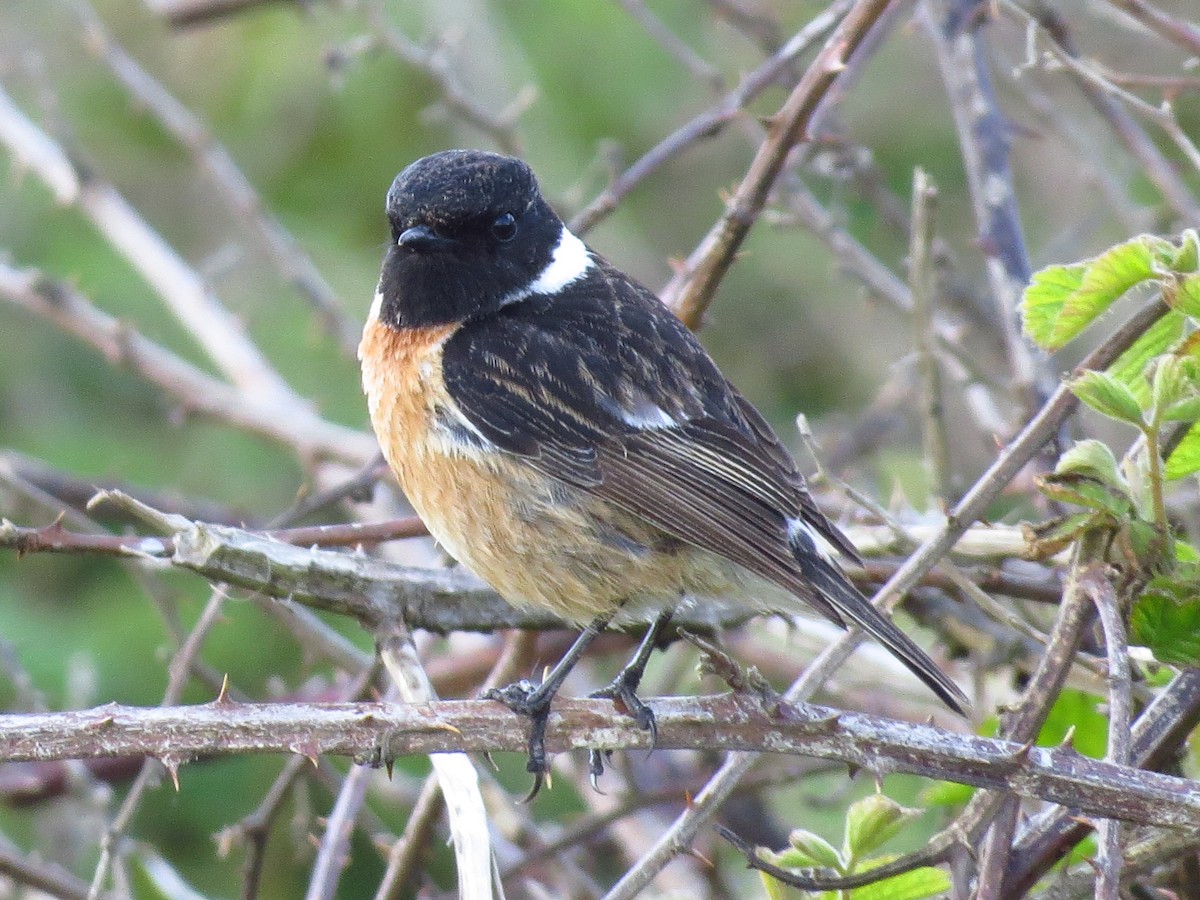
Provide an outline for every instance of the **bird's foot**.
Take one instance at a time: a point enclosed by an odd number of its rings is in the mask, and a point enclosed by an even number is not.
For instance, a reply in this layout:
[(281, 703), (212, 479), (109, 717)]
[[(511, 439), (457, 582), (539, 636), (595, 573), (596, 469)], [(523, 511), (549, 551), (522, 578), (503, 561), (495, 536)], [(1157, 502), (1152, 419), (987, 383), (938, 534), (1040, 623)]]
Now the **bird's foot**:
[[(635, 694), (642, 672), (626, 668), (621, 671), (609, 685), (589, 695), (592, 699), (610, 699), (622, 705), (641, 729), (650, 732), (651, 752), (657, 743), (657, 722), (652, 709)], [(599, 792), (598, 779), (603, 774), (605, 758), (611, 756), (611, 751), (592, 749), (589, 753), (589, 777), (592, 787)]]
[(528, 802), (537, 796), (548, 777), (549, 767), (545, 746), (545, 733), (550, 711), (551, 702), (555, 692), (548, 683), (537, 684), (525, 678), (503, 688), (486, 690), (482, 698), (500, 702), (516, 713), (530, 718), (527, 770), (534, 776), (533, 786), (523, 802)]

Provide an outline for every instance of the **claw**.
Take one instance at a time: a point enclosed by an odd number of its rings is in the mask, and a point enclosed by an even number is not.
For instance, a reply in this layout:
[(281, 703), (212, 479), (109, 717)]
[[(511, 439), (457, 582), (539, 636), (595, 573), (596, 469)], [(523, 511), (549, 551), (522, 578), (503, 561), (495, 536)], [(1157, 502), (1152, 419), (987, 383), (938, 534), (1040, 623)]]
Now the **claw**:
[(534, 779), (532, 787), (526, 796), (519, 801), (523, 806), (533, 801), (540, 791), (545, 781), (545, 772), (534, 772)]
[(604, 795), (606, 793), (600, 789), (598, 780), (604, 771), (604, 760), (606, 755), (611, 755), (611, 751), (607, 751), (592, 749), (589, 752), (589, 781), (592, 788), (598, 794)]
[(500, 689), (490, 689), (482, 694), (483, 698), (502, 703), (514, 712), (530, 718), (527, 770), (535, 776), (532, 789), (523, 802), (528, 803), (539, 793), (544, 783), (548, 783), (548, 762), (545, 749), (545, 733), (553, 692), (545, 689), (546, 684), (536, 685), (528, 680), (522, 680)]

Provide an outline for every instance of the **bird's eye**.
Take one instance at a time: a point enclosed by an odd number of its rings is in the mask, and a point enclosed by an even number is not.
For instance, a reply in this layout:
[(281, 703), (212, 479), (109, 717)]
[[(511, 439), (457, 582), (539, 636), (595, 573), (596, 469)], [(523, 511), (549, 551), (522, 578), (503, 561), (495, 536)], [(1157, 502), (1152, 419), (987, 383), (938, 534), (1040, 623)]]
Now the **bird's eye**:
[(491, 230), (493, 235), (498, 241), (507, 242), (513, 239), (517, 232), (517, 222), (515, 216), (511, 213), (505, 213), (498, 216), (493, 222), (491, 226)]

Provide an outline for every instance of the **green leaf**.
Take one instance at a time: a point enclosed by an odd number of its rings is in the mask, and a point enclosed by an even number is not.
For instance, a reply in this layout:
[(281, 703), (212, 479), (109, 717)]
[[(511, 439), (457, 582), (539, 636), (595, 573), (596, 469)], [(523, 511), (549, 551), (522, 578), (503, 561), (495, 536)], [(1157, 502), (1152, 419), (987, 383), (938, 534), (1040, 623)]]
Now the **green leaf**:
[(1153, 580), (1134, 605), (1130, 619), (1130, 642), (1149, 648), (1161, 662), (1194, 667), (1200, 666), (1200, 596), (1194, 583), (1182, 583), (1165, 578), (1158, 578)]
[(760, 879), (769, 900), (802, 900), (811, 894), (785, 884), (767, 873), (759, 871)]
[(1019, 308), (1022, 316), (1024, 331), (1034, 342), (1046, 349), (1056, 349), (1062, 344), (1054, 341), (1055, 331), (1067, 299), (1081, 288), (1086, 268), (1082, 263), (1071, 266), (1049, 266), (1034, 273), (1030, 284), (1023, 293)]
[(1128, 489), (1125, 479), (1120, 473), (1117, 461), (1111, 449), (1101, 441), (1090, 439), (1077, 442), (1062, 455), (1055, 469), (1056, 474), (1079, 474), (1087, 476), (1108, 486), (1120, 489), (1123, 493), (1128, 494)]
[(1188, 273), (1196, 272), (1200, 264), (1200, 238), (1195, 229), (1188, 229), (1182, 232), (1180, 246), (1172, 263), (1172, 269), (1177, 272)]
[(1021, 305), (1025, 331), (1037, 343), (1049, 351), (1061, 347), (1081, 332), (1117, 299), (1132, 287), (1144, 280), (1155, 277), (1155, 258), (1166, 246), (1174, 256), (1177, 252), (1174, 247), (1153, 236), (1143, 235), (1109, 249), (1098, 256), (1071, 266), (1052, 266), (1035, 273), (1022, 298)]
[(1164, 296), (1169, 298), (1172, 308), (1195, 319), (1200, 319), (1200, 274), (1192, 273), (1187, 275), (1176, 276), (1174, 280), (1174, 289), (1165, 293)]
[[(853, 890), (850, 896), (855, 900), (923, 900), (944, 894), (950, 890), (950, 880), (948, 874), (940, 869), (932, 867), (922, 867)], [(897, 855), (885, 855), (867, 860), (855, 871), (865, 871), (893, 861)]]
[(904, 825), (923, 814), (923, 810), (904, 807), (882, 794), (872, 794), (853, 803), (847, 813), (843, 852), (843, 859), (860, 858), (872, 852), (900, 832)]
[(1175, 348), (1184, 334), (1185, 315), (1169, 310), (1148, 329), (1107, 369), (1108, 373), (1131, 389), (1140, 404), (1149, 404), (1149, 383), (1145, 376), (1145, 370), (1151, 360)]
[(1190, 428), (1185, 435), (1166, 460), (1164, 468), (1164, 475), (1169, 481), (1182, 478), (1200, 471), (1200, 422)]
[(1046, 475), (1038, 479), (1038, 485), (1045, 495), (1056, 501), (1085, 507), (1104, 513), (1109, 517), (1085, 523), (1085, 527), (1110, 527), (1125, 520), (1133, 514), (1133, 502), (1124, 485), (1115, 488), (1087, 475), (1069, 472)]
[(1079, 399), (1097, 411), (1111, 418), (1141, 427), (1143, 420), (1142, 408), (1131, 390), (1122, 382), (1105, 372), (1088, 370), (1070, 382), (1069, 386)]
[(1190, 355), (1166, 355), (1161, 357), (1154, 369), (1151, 392), (1151, 401), (1154, 407), (1159, 413), (1174, 405), (1197, 395), (1197, 383), (1198, 361)]
[(1177, 401), (1164, 409), (1161, 414), (1161, 418), (1165, 421), (1194, 422), (1200, 419), (1200, 395)]
[(843, 858), (831, 844), (815, 833), (802, 829), (796, 829), (789, 834), (790, 847), (780, 852), (777, 857), (777, 864), (789, 868), (828, 868), (840, 871), (844, 870)]

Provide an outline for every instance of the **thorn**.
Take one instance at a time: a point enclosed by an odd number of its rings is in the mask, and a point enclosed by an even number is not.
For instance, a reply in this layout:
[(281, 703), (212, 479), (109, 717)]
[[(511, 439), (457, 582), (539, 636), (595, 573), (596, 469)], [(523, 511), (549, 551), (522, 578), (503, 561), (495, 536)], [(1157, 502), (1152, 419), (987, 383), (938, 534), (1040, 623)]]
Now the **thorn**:
[(303, 756), (310, 761), (315, 769), (318, 768), (318, 751), (315, 745), (310, 742), (305, 744), (295, 744), (290, 748), (293, 753)]
[(229, 696), (229, 689), (230, 681), (228, 673), (224, 673), (222, 683), (218, 696), (215, 701), (218, 704), (229, 704), (233, 703)]
[(856, 778), (861, 769), (859, 765), (852, 763), (847, 763), (847, 769), (848, 777), (852, 780)]
[(389, 781), (392, 780), (394, 765), (394, 758), (387, 758), (384, 763), (384, 767)]
[[(1035, 740), (1031, 739), (1020, 746), (1017, 750), (1010, 754), (1008, 758), (1010, 763), (1017, 764), (1022, 764), (1028, 757), (1031, 750), (1035, 745)], [(1073, 732), (1073, 724), (1069, 730), (1069, 734)]]
[(1068, 727), (1062, 741), (1058, 745), (1058, 749), (1074, 751), (1073, 743), (1075, 732), (1075, 725), (1073, 724)]
[(710, 869), (715, 870), (715, 865), (712, 860), (707, 857), (694, 847), (689, 849), (689, 855), (699, 860)]
[(430, 726), (431, 730), (441, 731), (445, 731), (457, 736), (461, 736), (463, 733), (459, 728), (450, 723), (438, 721), (431, 724)]
[(485, 751), (483, 755), (486, 760), (493, 770), (493, 771), (497, 772), (501, 771), (499, 767), (490, 751)]
[(159, 758), (160, 763), (165, 767), (170, 776), (177, 794), (180, 790), (180, 784), (178, 772), (181, 761), (178, 757), (171, 755), (165, 755)]

